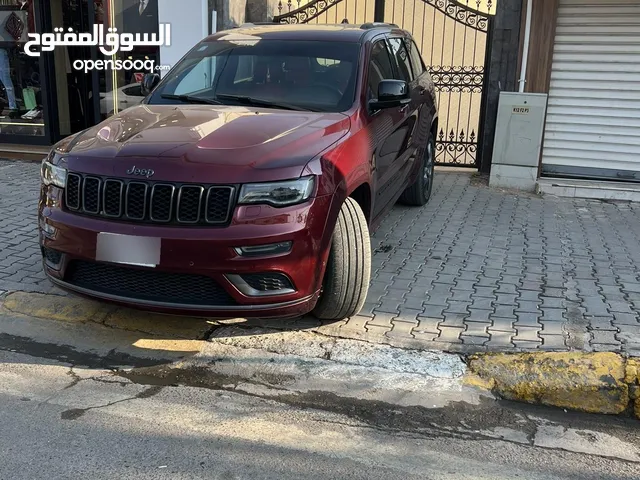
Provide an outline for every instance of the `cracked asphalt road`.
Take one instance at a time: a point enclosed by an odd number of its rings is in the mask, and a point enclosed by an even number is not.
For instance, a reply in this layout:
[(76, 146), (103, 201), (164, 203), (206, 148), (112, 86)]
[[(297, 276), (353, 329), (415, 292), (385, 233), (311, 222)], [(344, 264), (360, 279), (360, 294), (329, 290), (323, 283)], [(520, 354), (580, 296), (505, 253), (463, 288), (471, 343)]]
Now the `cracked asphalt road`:
[[(354, 341), (334, 341), (327, 347), (326, 339), (304, 334), (295, 345), (280, 334), (263, 331), (261, 336), (232, 336), (232, 328), (216, 332), (223, 338), (205, 343), (198, 353), (146, 351), (141, 348), (141, 335), (93, 325), (73, 325), (35, 319), (0, 316), (0, 480), (92, 478), (249, 479), (472, 479), (479, 480), (546, 479), (607, 480), (640, 478), (640, 446), (636, 421), (626, 418), (576, 414), (497, 401), (488, 397), (473, 398), (457, 392), (454, 400), (443, 397), (447, 378), (458, 375), (456, 359), (440, 353), (412, 353), (409, 361), (402, 351), (384, 346), (360, 346)], [(437, 364), (425, 386), (418, 389), (423, 404), (410, 398), (416, 391), (401, 390), (399, 395), (355, 395), (370, 380), (368, 392), (414, 387), (414, 372), (431, 360)], [(323, 350), (330, 347), (332, 360), (323, 359)], [(362, 365), (366, 365), (370, 378), (362, 379)]]
[[(221, 389), (137, 384), (106, 370), (85, 369), (25, 354), (0, 351), (0, 458), (0, 479), (135, 478), (286, 479), (312, 478), (415, 479), (636, 479), (640, 472), (638, 461), (629, 461), (639, 450), (634, 428), (624, 420), (571, 414), (504, 404), (472, 407), (461, 405), (425, 418), (425, 412), (400, 411), (404, 423), (386, 406), (354, 402), (340, 413), (284, 401), (277, 401)], [(380, 421), (392, 413), (396, 420), (390, 422)], [(415, 419), (413, 428), (406, 424)]]

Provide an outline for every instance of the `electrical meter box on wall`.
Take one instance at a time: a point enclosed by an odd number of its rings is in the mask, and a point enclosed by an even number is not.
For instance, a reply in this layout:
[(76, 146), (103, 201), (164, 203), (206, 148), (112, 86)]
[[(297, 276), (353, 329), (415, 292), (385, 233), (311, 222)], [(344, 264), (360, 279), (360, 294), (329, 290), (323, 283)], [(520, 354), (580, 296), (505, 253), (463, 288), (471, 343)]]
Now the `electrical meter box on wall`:
[(500, 94), (490, 177), (490, 186), (513, 188), (534, 191), (536, 183), (547, 103), (547, 94), (508, 92), (501, 92)]

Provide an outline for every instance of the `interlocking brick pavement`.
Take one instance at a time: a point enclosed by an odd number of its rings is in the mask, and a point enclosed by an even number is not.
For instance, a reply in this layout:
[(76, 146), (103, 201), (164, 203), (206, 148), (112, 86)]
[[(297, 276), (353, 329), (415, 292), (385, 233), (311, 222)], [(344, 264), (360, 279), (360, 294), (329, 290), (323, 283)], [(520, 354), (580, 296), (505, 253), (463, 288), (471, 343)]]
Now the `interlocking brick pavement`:
[[(640, 204), (546, 197), (489, 188), (469, 172), (437, 172), (432, 200), (423, 208), (395, 207), (372, 236), (373, 264), (371, 288), (362, 314), (342, 322), (323, 324), (309, 317), (296, 322), (287, 321), (282, 328), (312, 328), (323, 333), (400, 346), (465, 352), (553, 350), (617, 351), (640, 356)], [(37, 238), (36, 212), (39, 180), (39, 164), (0, 160), (0, 292), (18, 290), (60, 294), (42, 275)], [(271, 327), (279, 322), (269, 321)]]

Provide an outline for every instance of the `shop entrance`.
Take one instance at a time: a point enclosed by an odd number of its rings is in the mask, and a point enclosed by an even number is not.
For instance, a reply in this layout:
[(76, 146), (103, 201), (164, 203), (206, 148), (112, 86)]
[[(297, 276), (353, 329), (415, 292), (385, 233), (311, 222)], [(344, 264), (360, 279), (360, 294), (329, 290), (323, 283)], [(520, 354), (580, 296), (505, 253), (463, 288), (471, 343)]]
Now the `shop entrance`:
[[(140, 84), (144, 71), (107, 69), (84, 71), (75, 67), (86, 60), (133, 60), (152, 60), (155, 64), (159, 64), (159, 47), (155, 46), (150, 47), (136, 46), (133, 51), (117, 53), (106, 58), (97, 46), (85, 47), (57, 47), (53, 53), (53, 67), (56, 84), (58, 131), (54, 134), (58, 139), (90, 127), (128, 107), (135, 105), (143, 100)], [(92, 33), (94, 25), (104, 25), (105, 32), (109, 28), (116, 28), (119, 33), (141, 33), (158, 34), (158, 0), (52, 0), (51, 5), (51, 28), (61, 27), (72, 28), (76, 32)]]
[[(75, 46), (56, 47), (52, 53), (52, 57), (55, 82), (55, 89), (54, 94), (57, 100), (57, 122), (58, 130), (55, 135), (60, 138), (77, 132), (96, 124), (99, 119), (97, 99), (94, 92), (98, 92), (98, 75), (96, 71), (87, 73), (72, 67), (77, 60), (91, 59), (94, 54), (91, 47)], [(76, 32), (88, 32), (92, 30), (95, 17), (95, 2), (91, 0), (53, 0), (50, 4), (51, 24), (53, 28), (71, 28)]]

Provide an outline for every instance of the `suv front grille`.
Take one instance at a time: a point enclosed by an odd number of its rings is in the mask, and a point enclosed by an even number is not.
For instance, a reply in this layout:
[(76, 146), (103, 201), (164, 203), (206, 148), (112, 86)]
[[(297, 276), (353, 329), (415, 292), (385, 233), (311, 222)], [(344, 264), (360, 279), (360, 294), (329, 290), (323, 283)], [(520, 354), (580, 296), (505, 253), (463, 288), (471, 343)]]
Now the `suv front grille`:
[(230, 306), (238, 304), (213, 278), (201, 275), (171, 273), (154, 270), (149, 270), (84, 261), (74, 260), (69, 265), (65, 274), (65, 281), (75, 286), (85, 288), (92, 291), (136, 300), (142, 300), (173, 304), (182, 304), (204, 306)]
[(120, 179), (68, 173), (65, 194), (65, 205), (68, 210), (82, 214), (136, 222), (190, 225), (227, 225), (230, 219), (235, 204), (235, 186), (216, 185), (179, 184)]

